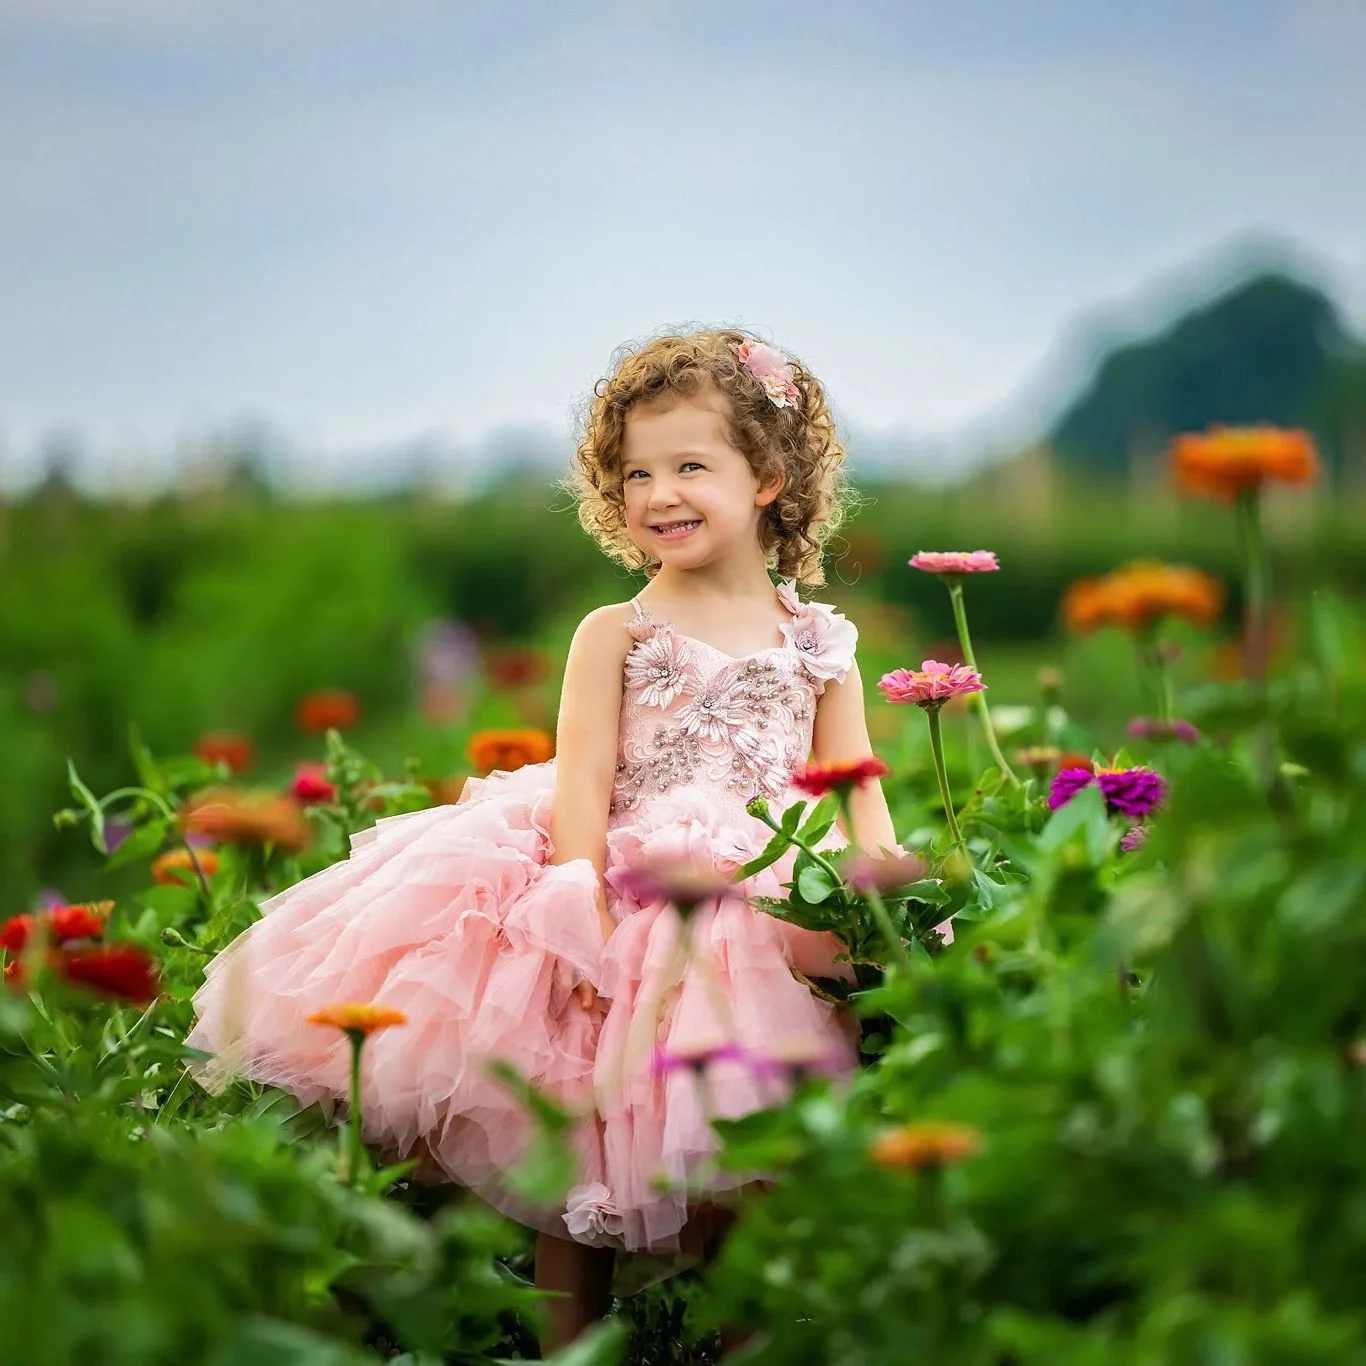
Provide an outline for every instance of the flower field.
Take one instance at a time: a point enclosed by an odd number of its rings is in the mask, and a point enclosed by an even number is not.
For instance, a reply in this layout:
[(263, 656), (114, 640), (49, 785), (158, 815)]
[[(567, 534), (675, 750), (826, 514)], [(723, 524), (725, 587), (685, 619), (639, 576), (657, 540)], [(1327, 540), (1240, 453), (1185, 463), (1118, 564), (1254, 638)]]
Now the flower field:
[[(651, 1266), (625, 1266), (615, 1314), (560, 1358), (567, 1363), (704, 1363), (729, 1350), (752, 1363), (1109, 1364), (1366, 1362), (1366, 731), (1366, 615), (1361, 608), (1362, 541), (1327, 513), (1301, 536), (1286, 499), (1316, 497), (1314, 452), (1292, 432), (1192, 434), (1171, 452), (1183, 500), (1161, 524), (1134, 517), (1026, 542), (1019, 522), (906, 521), (886, 498), (850, 531), (850, 573), (826, 591), (858, 622), (875, 754), (799, 774), (807, 800), (785, 811), (749, 806), (770, 837), (763, 855), (737, 870), (641, 865), (639, 883), (688, 915), (796, 847), (788, 894), (756, 909), (841, 938), (849, 977), (807, 982), (857, 1023), (863, 1064), (851, 1081), (833, 1081), (820, 1057), (723, 1048), (653, 1063), (706, 1081), (721, 1061), (796, 1083), (790, 1102), (718, 1126), (720, 1168), (763, 1178), (714, 1260), (662, 1281)], [(263, 898), (342, 857), (349, 837), (384, 816), (457, 799), (464, 777), (550, 758), (559, 643), (581, 610), (632, 590), (558, 542), (527, 558), (528, 512), (488, 510), (485, 565), (411, 513), (411, 540), (376, 538), (376, 513), (338, 510), (253, 558), (253, 574), (287, 551), (298, 574), (263, 576), (243, 606), (237, 520), (272, 513), (224, 506), (193, 534), (147, 517), (137, 537), (81, 508), (25, 510), (50, 537), (23, 568), (35, 596), (6, 598), (0, 628), (17, 649), (4, 756), (15, 779), (0, 816), (12, 906), (0, 911), (0, 1360), (34, 1364), (493, 1362), (536, 1356), (529, 1236), (415, 1165), (364, 1146), (359, 1105), (311, 1106), (241, 1079), (208, 1093), (188, 1077), (182, 1046), (203, 964), (253, 921)], [(564, 1113), (509, 1074), (536, 1123), (515, 1180), (524, 1199), (555, 1201), (575, 1182)], [(861, 784), (882, 774), (902, 848), (876, 858), (822, 844)], [(312, 1025), (343, 1040), (356, 1078), (373, 1035), (408, 1023), (382, 1000), (333, 1002)]]

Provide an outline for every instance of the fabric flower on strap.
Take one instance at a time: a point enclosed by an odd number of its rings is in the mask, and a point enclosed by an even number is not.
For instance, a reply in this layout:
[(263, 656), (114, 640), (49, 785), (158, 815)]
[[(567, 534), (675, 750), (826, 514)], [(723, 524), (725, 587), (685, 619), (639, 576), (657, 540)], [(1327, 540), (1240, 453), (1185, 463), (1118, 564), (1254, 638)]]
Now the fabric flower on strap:
[(778, 587), (778, 596), (783, 605), (792, 614), (792, 620), (780, 627), (781, 632), (801, 658), (808, 673), (816, 680), (842, 682), (848, 673), (853, 661), (857, 640), (857, 629), (848, 619), (828, 605), (815, 603), (805, 604), (798, 599), (794, 580), (784, 580)]

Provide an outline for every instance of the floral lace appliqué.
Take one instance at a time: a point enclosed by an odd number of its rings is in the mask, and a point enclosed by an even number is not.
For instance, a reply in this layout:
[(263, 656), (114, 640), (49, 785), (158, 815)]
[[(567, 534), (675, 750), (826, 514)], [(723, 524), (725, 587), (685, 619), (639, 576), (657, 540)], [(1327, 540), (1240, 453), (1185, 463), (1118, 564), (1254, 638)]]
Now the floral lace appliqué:
[(642, 801), (686, 785), (710, 791), (727, 802), (743, 802), (756, 795), (779, 797), (787, 791), (792, 774), (809, 756), (815, 703), (828, 680), (844, 678), (852, 662), (856, 630), (828, 606), (799, 603), (792, 583), (784, 582), (777, 591), (792, 620), (780, 627), (786, 643), (735, 660), (718, 650), (702, 653), (668, 624), (653, 622), (637, 601), (635, 617), (626, 624), (635, 642), (626, 660), (619, 750), (612, 804), (613, 812), (636, 810)]

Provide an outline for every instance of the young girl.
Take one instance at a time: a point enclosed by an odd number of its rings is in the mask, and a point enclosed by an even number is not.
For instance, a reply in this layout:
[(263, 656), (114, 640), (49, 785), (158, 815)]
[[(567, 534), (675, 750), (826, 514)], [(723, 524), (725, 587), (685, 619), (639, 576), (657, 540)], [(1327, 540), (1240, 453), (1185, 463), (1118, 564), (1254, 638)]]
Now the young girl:
[[(353, 838), (351, 856), (266, 901), (260, 919), (208, 965), (189, 1044), (214, 1056), (195, 1071), (215, 1088), (232, 1072), (293, 1091), (303, 1103), (347, 1096), (347, 1044), (338, 1034), (307, 1023), (308, 1014), (334, 1002), (373, 1001), (402, 1010), (408, 1023), (374, 1035), (364, 1048), (363, 1117), (367, 1139), (400, 1156), (417, 1153), (512, 1217), (537, 1228), (537, 1284), (564, 1294), (549, 1304), (557, 1339), (567, 1340), (608, 1308), (613, 1251), (696, 1249), (716, 1207), (690, 1180), (715, 1148), (708, 1116), (736, 1116), (776, 1101), (774, 1075), (751, 1060), (796, 1052), (853, 1067), (856, 1049), (836, 1013), (795, 975), (836, 975), (838, 944), (727, 898), (694, 914), (685, 951), (675, 910), (632, 893), (632, 867), (675, 856), (729, 874), (764, 848), (771, 831), (745, 809), (759, 795), (777, 812), (797, 798), (789, 778), (809, 760), (858, 759), (869, 752), (853, 626), (831, 607), (800, 601), (796, 583), (821, 584), (821, 547), (839, 521), (843, 454), (821, 385), (803, 366), (734, 330), (663, 336), (626, 355), (596, 391), (576, 457), (580, 521), (608, 554), (649, 576), (637, 597), (595, 609), (579, 624), (569, 651), (558, 718), (556, 760), (469, 782), (458, 803), (385, 819)], [(501, 1058), (578, 1115), (579, 1180), (561, 1209), (528, 1208), (503, 1185), (529, 1131), (521, 1104), (487, 1069)], [(871, 851), (896, 845), (883, 793), (870, 783), (853, 797), (858, 839)], [(744, 884), (752, 895), (781, 895), (790, 856)], [(704, 1077), (659, 1063), (713, 1052)]]

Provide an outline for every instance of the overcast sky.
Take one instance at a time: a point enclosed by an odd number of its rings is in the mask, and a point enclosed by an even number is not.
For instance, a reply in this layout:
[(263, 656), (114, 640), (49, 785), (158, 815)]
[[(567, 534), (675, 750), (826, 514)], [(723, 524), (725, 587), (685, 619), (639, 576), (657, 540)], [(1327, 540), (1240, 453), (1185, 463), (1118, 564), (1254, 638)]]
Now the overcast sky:
[(0, 479), (22, 477), (46, 432), (76, 429), (120, 472), (251, 416), (287, 435), (297, 476), (346, 479), (375, 466), (375, 450), (422, 438), (442, 449), (475, 450), (497, 431), (531, 426), (562, 442), (581, 401), (619, 343), (689, 320), (742, 324), (796, 352), (826, 381), (846, 426), (881, 435), (960, 433), (994, 417), (1035, 413), (1080, 378), (1096, 340), (1171, 308), (1207, 284), (1221, 245), (1248, 232), (1291, 238), (1359, 320), (1366, 308), (1366, 4), (1363, 0), (826, 0), (211, 0), (0, 0)]

